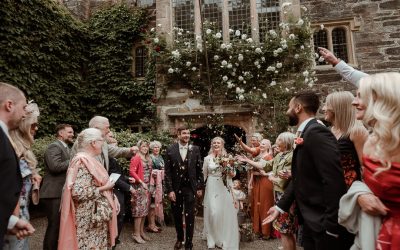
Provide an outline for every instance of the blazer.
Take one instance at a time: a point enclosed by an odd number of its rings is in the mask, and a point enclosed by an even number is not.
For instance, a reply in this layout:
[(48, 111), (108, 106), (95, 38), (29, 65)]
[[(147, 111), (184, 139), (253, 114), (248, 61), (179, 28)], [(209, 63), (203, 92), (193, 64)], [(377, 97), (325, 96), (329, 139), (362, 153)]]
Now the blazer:
[[(131, 158), (132, 156), (132, 152), (131, 154), (130, 148), (125, 148), (109, 145), (105, 142), (104, 141), (102, 148), (102, 154), (99, 155), (95, 157), (105, 168), (108, 172), (109, 168), (109, 158), (119, 158), (123, 157), (126, 158)], [(77, 142), (76, 140), (71, 150), (70, 159), (71, 159), (76, 155), (77, 151)]]
[[(181, 157), (179, 150), (179, 145), (180, 144), (176, 143), (167, 148), (166, 154), (165, 167), (165, 187), (167, 193), (173, 192), (177, 193), (180, 187), (182, 179), (182, 171), (180, 167), (185, 164)], [(191, 184), (192, 190), (195, 192), (203, 188), (204, 184), (202, 169), (202, 158), (198, 147), (193, 145), (189, 145), (187, 155), (185, 161), (187, 161), (189, 180)]]
[(18, 202), (20, 193), (22, 186), (22, 178), (19, 166), (19, 161), (14, 149), (11, 144), (7, 135), (0, 126), (0, 178), (1, 176), (0, 186), (0, 248), (2, 248), (2, 243), (6, 232), (9, 219), (13, 212)]
[(291, 170), (293, 151), (289, 151), (284, 156), (282, 152), (281, 152), (276, 155), (272, 160), (266, 161), (265, 160), (264, 172), (268, 172), (272, 170), (272, 172), (275, 176), (279, 178), (279, 180), (278, 181), (274, 183), (274, 189), (275, 191), (284, 192), (285, 189), (290, 181), (290, 180), (285, 179), (281, 178), (278, 177), (278, 172), (282, 170)]
[(121, 167), (115, 158), (109, 158), (109, 175), (111, 175), (113, 173), (121, 174), (120, 179), (119, 177), (115, 184), (114, 191), (117, 190), (123, 192), (129, 192), (130, 190), (129, 177), (125, 176)]
[(135, 156), (131, 158), (130, 164), (129, 173), (131, 177), (135, 178), (136, 181), (144, 181), (144, 169), (141, 158), (139, 154), (136, 154)]
[(61, 198), (62, 192), (66, 177), (66, 173), (68, 169), (69, 165), (69, 151), (58, 139), (56, 141), (50, 144), (46, 150), (44, 154), (44, 161), (45, 165), (43, 183), (40, 190), (40, 198)]
[(297, 145), (293, 153), (292, 166), (292, 179), (285, 191), (284, 195), (277, 205), (277, 206), (285, 211), (289, 211), (291, 204), (295, 200), (298, 207), (297, 212), (311, 230), (315, 232), (329, 231), (331, 233), (338, 234), (344, 230), (338, 224), (338, 211), (340, 198), (346, 193), (346, 188), (343, 171), (340, 164), (340, 156), (336, 139), (329, 129), (318, 123), (316, 119), (310, 121), (302, 132), (303, 144)]

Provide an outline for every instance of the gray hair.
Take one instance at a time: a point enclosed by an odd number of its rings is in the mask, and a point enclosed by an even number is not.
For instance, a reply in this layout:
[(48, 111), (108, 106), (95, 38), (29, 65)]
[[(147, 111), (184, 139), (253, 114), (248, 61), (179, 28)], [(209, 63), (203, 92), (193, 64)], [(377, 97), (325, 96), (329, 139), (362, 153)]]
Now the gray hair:
[(103, 140), (102, 134), (100, 130), (95, 128), (86, 128), (88, 129), (84, 129), (81, 133), (80, 132), (77, 138), (77, 143), (78, 151), (82, 151), (89, 145), (94, 141), (101, 140)]
[(258, 142), (262, 142), (260, 141), (263, 140), (263, 136), (259, 133), (253, 133), (251, 137), (255, 137), (258, 141)]
[(150, 149), (152, 149), (156, 146), (158, 146), (161, 150), (162, 145), (159, 141), (153, 140), (155, 141), (150, 142)]
[(104, 124), (109, 122), (108, 118), (101, 116), (94, 116), (89, 122), (89, 128), (103, 128)]
[(295, 138), (295, 134), (288, 132), (284, 132), (280, 134), (279, 134), (277, 138), (277, 140), (281, 140), (284, 143), (285, 147), (286, 150), (289, 151), (293, 149), (294, 140)]

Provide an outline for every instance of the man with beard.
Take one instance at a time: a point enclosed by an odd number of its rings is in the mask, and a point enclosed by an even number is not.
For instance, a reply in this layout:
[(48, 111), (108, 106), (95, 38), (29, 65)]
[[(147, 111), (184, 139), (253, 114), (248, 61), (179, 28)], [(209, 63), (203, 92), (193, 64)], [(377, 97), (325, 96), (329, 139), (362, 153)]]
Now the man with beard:
[(192, 243), (194, 228), (194, 218), (195, 194), (200, 197), (202, 194), (203, 183), (202, 162), (200, 151), (197, 146), (189, 145), (190, 135), (190, 130), (185, 127), (180, 127), (177, 131), (179, 141), (168, 148), (166, 153), (165, 170), (165, 179), (166, 191), (171, 202), (177, 236), (177, 241), (173, 249), (180, 249), (184, 240), (184, 236), (182, 215), (185, 215), (186, 234), (185, 249), (192, 249), (193, 247)]
[(280, 212), (289, 211), (290, 207), (295, 200), (300, 223), (304, 225), (303, 234), (304, 250), (334, 250), (349, 249), (350, 246), (345, 246), (343, 237), (345, 229), (338, 224), (338, 215), (339, 201), (341, 197), (346, 191), (346, 186), (344, 180), (343, 171), (340, 166), (340, 157), (337, 142), (333, 134), (324, 126), (318, 123), (315, 116), (319, 108), (319, 97), (313, 92), (304, 92), (298, 94), (291, 99), (287, 113), (290, 126), (298, 126), (295, 142), (296, 146), (293, 154), (292, 167), (292, 180), (286, 190), (284, 195), (277, 205), (269, 210), (269, 215), (263, 222), (270, 223), (277, 217)]
[(43, 244), (43, 249), (57, 249), (59, 232), (60, 215), (59, 211), (62, 192), (66, 177), (66, 173), (69, 166), (70, 154), (70, 150), (69, 145), (73, 144), (74, 132), (72, 126), (68, 124), (61, 124), (56, 127), (56, 132), (57, 140), (49, 145), (44, 154), (45, 167), (44, 171), (45, 173), (42, 187), (40, 191), (41, 201), (43, 203), (48, 221), (48, 223)]

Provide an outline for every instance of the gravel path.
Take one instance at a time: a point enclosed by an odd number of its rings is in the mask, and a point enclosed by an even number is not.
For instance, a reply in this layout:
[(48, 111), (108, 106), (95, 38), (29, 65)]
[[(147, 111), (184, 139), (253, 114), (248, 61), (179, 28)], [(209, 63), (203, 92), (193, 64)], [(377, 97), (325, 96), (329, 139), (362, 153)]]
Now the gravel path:
[[(174, 227), (165, 227), (163, 231), (159, 234), (147, 234), (153, 239), (145, 244), (135, 244), (133, 240), (130, 236), (133, 230), (132, 225), (126, 223), (122, 232), (121, 241), (117, 248), (118, 249), (154, 250), (163, 249), (173, 249), (174, 243), (175, 245), (176, 236)], [(30, 239), (30, 250), (42, 250), (42, 242), (44, 237), (45, 229), (47, 222), (45, 218), (36, 218), (31, 221), (36, 230), (35, 234)], [(280, 245), (279, 239), (265, 241), (261, 240), (256, 240), (252, 242), (240, 242), (240, 249), (247, 250), (257, 249), (270, 250), (277, 250)], [(207, 249), (206, 242), (201, 239), (202, 226), (203, 226), (202, 218), (198, 217), (196, 219), (194, 238), (193, 242), (195, 250), (200, 250)]]

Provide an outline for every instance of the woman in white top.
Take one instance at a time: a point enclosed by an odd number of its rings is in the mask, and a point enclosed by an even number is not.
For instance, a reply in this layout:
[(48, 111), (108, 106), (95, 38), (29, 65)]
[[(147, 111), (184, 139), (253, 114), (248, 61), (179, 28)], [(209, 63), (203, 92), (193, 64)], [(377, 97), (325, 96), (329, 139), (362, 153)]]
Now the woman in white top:
[[(216, 159), (218, 157), (226, 155), (226, 151), (224, 147), (224, 140), (220, 137), (214, 137), (211, 142), (211, 148), (208, 156), (204, 158), (203, 171), (206, 182), (204, 201), (204, 236), (207, 240), (207, 244), (208, 248), (213, 248), (218, 247), (225, 249), (235, 250), (239, 249), (239, 232), (237, 216), (237, 212), (234, 206), (234, 202), (232, 194), (230, 190), (232, 187), (232, 176), (234, 176), (234, 172), (232, 171), (224, 175), (221, 167)], [(224, 185), (223, 178), (227, 178), (226, 182), (226, 186)]]

